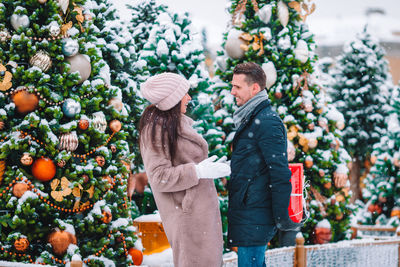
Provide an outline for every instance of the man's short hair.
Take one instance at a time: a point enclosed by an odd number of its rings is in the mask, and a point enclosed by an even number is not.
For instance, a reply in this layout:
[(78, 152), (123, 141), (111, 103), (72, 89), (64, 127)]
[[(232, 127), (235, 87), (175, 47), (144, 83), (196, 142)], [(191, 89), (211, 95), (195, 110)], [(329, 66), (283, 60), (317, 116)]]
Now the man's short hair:
[(261, 67), (257, 64), (253, 62), (245, 62), (247, 63), (243, 63), (236, 65), (233, 71), (233, 74), (245, 74), (246, 78), (247, 79), (245, 79), (248, 84), (255, 83), (256, 83), (260, 86), (261, 90), (265, 89), (266, 85), (266, 77), (265, 73)]

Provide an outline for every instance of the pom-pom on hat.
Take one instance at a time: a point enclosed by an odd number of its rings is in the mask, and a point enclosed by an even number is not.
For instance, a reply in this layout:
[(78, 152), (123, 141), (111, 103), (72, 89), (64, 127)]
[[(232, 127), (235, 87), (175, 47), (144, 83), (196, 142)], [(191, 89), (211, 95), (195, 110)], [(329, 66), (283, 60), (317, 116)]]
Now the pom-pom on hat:
[(180, 102), (184, 96), (188, 91), (190, 87), (189, 83), (183, 76), (173, 73), (166, 72), (151, 77), (145, 82), (141, 86), (141, 92), (144, 98), (153, 104), (155, 104), (158, 109), (165, 111), (170, 109)]

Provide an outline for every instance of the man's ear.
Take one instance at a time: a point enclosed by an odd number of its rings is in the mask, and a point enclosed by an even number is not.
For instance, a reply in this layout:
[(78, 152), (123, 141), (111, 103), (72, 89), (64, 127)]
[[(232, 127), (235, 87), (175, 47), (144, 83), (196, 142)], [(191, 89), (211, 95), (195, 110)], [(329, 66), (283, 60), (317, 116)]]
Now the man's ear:
[(253, 83), (252, 92), (252, 96), (254, 96), (260, 92), (261, 90), (261, 89), (258, 83)]

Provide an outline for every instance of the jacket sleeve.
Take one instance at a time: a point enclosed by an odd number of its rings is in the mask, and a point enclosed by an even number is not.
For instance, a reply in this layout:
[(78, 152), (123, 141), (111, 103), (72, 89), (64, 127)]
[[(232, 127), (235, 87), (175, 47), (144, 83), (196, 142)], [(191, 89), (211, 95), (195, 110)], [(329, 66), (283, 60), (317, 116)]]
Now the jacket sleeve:
[(141, 152), (147, 176), (148, 175), (150, 184), (153, 190), (160, 192), (175, 192), (185, 190), (194, 186), (199, 183), (195, 168), (195, 163), (189, 163), (173, 166), (170, 157), (163, 152), (160, 145), (156, 145), (156, 150), (148, 141), (147, 144), (141, 144)]
[(291, 172), (288, 166), (287, 153), (287, 138), (285, 129), (282, 122), (278, 119), (270, 119), (268, 118), (259, 124), (259, 128), (256, 133), (258, 144), (266, 164), (270, 179), (270, 188), (272, 195), (272, 209), (275, 223), (278, 229), (287, 231), (292, 230), (299, 230), (302, 224), (293, 222), (289, 217), (288, 209), (292, 187), (290, 182)]

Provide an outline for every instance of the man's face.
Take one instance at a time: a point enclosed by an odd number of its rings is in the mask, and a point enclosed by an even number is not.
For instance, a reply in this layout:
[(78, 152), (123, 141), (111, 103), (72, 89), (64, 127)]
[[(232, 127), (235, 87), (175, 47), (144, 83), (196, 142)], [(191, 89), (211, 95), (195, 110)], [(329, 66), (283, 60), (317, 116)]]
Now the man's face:
[(259, 92), (259, 87), (257, 83), (248, 84), (246, 80), (246, 75), (244, 74), (234, 74), (232, 80), (231, 84), (232, 84), (231, 94), (235, 97), (237, 105), (242, 106), (243, 105), (255, 95)]

